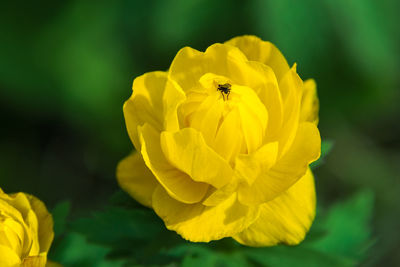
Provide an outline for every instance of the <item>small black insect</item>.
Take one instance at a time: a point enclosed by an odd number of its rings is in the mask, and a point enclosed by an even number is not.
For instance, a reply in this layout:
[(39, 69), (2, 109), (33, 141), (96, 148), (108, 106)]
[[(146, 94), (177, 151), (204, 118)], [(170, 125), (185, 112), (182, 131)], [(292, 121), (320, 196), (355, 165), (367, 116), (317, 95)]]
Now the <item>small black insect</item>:
[(217, 90), (219, 90), (220, 91), (222, 95), (224, 100), (225, 100), (225, 94), (226, 96), (227, 101), (229, 96), (229, 95), (231, 91), (231, 84), (227, 83), (223, 84), (218, 84), (218, 86)]

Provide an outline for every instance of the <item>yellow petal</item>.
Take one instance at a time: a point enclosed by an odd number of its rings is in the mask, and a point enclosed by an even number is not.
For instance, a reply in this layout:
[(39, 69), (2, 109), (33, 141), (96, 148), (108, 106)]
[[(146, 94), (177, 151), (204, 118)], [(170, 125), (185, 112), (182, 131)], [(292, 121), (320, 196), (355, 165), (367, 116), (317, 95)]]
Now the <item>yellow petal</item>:
[(27, 257), (24, 259), (21, 265), (21, 267), (46, 267), (47, 255), (46, 253), (42, 253), (39, 255)]
[(30, 247), (29, 252), (27, 256), (33, 256), (38, 255), (40, 251), (39, 238), (38, 234), (39, 230), (39, 226), (37, 217), (35, 213), (34, 213), (31, 209), (25, 219), (25, 222), (28, 228), (28, 235), (30, 239), (30, 243), (29, 241)]
[(239, 243), (249, 246), (261, 247), (262, 246), (272, 246), (280, 243), (284, 243), (290, 245), (295, 245), (301, 242), (304, 238), (311, 225), (315, 215), (315, 211), (316, 199), (315, 195), (314, 178), (309, 168), (305, 175), (297, 182), (285, 192), (274, 199), (260, 206), (261, 211), (259, 218), (248, 228), (234, 237)]
[(0, 232), (0, 244), (3, 245), (7, 246), (13, 250), (17, 255), (21, 255), (22, 253), (22, 245), (25, 238), (24, 236), (25, 234), (25, 229), (23, 225), (15, 220), (0, 213), (0, 225), (1, 223)]
[(11, 194), (9, 195), (3, 193), (0, 197), (0, 210), (7, 216), (8, 216), (20, 224), (24, 229), (24, 235), (19, 234), (19, 238), (22, 238), (21, 245), (22, 249), (21, 250), (21, 255), (28, 255), (31, 249), (32, 245), (32, 241), (30, 232), (29, 227), (25, 222), (25, 218), (27, 218), (28, 214), (31, 209), (29, 201), (26, 194), (22, 193)]
[(242, 36), (236, 37), (224, 43), (226, 44), (237, 47), (245, 54), (248, 60), (261, 62), (271, 67), (275, 73), (278, 80), (279, 81), (289, 69), (289, 66), (286, 60), (282, 54), (271, 42), (263, 41), (259, 38), (255, 36), (246, 35)]
[(318, 122), (319, 102), (317, 95), (316, 84), (314, 80), (313, 79), (309, 79), (304, 82), (304, 84), (302, 98), (301, 102), (301, 106), (300, 121), (307, 121), (315, 123), (317, 126)]
[[(209, 102), (207, 92), (203, 90), (193, 90), (186, 93), (186, 95), (187, 99), (179, 106), (178, 111), (178, 116), (182, 122), (183, 126), (184, 127), (194, 127), (192, 126), (191, 126), (192, 122), (192, 117), (198, 112), (196, 112), (199, 108), (200, 106), (204, 106), (203, 104), (207, 98)], [(195, 127), (201, 127), (201, 121), (198, 121), (198, 126)]]
[(137, 133), (137, 126), (143, 125), (145, 122), (150, 124), (155, 129), (160, 132), (165, 129), (168, 130), (175, 130), (179, 129), (179, 125), (177, 115), (177, 106), (185, 99), (185, 95), (176, 83), (168, 79), (167, 74), (164, 72), (157, 71), (159, 72), (150, 72), (138, 77), (134, 80), (132, 88), (133, 92), (129, 100), (126, 101), (124, 105), (124, 115), (128, 133), (137, 150), (140, 150), (140, 145)]
[(58, 263), (53, 261), (47, 260), (46, 265), (44, 266), (49, 267), (63, 267), (62, 265)]
[(12, 197), (6, 194), (1, 194), (0, 197), (0, 210), (2, 213), (2, 215), (9, 217), (18, 222), (23, 222), (23, 218), (21, 213), (17, 208), (12, 205), (13, 203), (14, 197)]
[(237, 131), (240, 129), (240, 121), (239, 112), (237, 108), (233, 108), (224, 119), (218, 130), (214, 143), (213, 147), (216, 152), (223, 157), (226, 161), (231, 162), (234, 158), (239, 152), (242, 145), (243, 135), (241, 131)]
[(207, 144), (212, 145), (214, 141), (218, 127), (220, 123), (224, 106), (221, 99), (219, 100), (217, 99), (218, 95), (214, 94), (205, 98), (204, 101), (199, 104), (190, 121), (190, 127), (195, 129), (201, 132)]
[(21, 193), (18, 193), (10, 194), (8, 198), (4, 198), (5, 202), (6, 201), (13, 207), (21, 214), (23, 218), (25, 218), (30, 210), (31, 210), (31, 206), (26, 194), (19, 192)]
[[(264, 135), (265, 131), (256, 116), (246, 107), (242, 104), (238, 105), (239, 116), (245, 144), (246, 144), (246, 152), (250, 154), (257, 150), (263, 142)], [(267, 122), (268, 117), (265, 111), (265, 122)], [(230, 134), (234, 133), (232, 130)], [(262, 110), (266, 111), (265, 108)]]
[(139, 127), (138, 131), (141, 141), (142, 146), (141, 153), (146, 164), (146, 165), (152, 172), (158, 181), (165, 189), (169, 195), (179, 201), (186, 203), (194, 203), (198, 202), (203, 198), (207, 191), (208, 185), (205, 183), (193, 181), (190, 177), (170, 164), (166, 159), (161, 148), (160, 139), (160, 133), (156, 131), (153, 127), (146, 123), (145, 123), (143, 127)]
[(9, 233), (14, 232), (14, 238), (8, 238), (10, 245), (17, 253), (22, 258), (29, 256), (35, 256), (42, 252), (46, 252), (48, 251), (54, 236), (53, 229), (53, 220), (42, 201), (31, 195), (23, 193), (19, 193), (7, 195), (2, 192), (0, 194), (0, 207), (1, 215), (6, 218), (3, 222), (4, 230), (7, 230), (6, 235), (10, 237)]
[(171, 164), (191, 177), (194, 181), (207, 183), (217, 188), (220, 188), (226, 184), (232, 179), (233, 171), (228, 163), (219, 155), (210, 148), (205, 142), (201, 133), (191, 128), (186, 128), (176, 132), (163, 132), (161, 135), (161, 147), (164, 154), (167, 159)]
[(173, 230), (180, 234), (183, 238), (193, 242), (207, 242), (231, 236), (242, 231), (248, 227), (258, 217), (258, 208), (250, 208), (240, 204), (237, 200), (236, 193), (223, 202), (216, 206), (205, 206), (199, 203), (195, 204), (185, 204), (177, 201), (170, 197), (162, 187), (158, 187), (155, 191), (153, 197), (153, 206), (155, 211), (163, 220), (166, 226), (169, 230)]
[(277, 80), (273, 71), (270, 67), (262, 63), (254, 61), (249, 61), (248, 64), (252, 67), (254, 71), (259, 73), (262, 78), (263, 78), (262, 83), (257, 84), (253, 84), (252, 87), (258, 96), (260, 100), (265, 106), (268, 112), (268, 127), (266, 132), (268, 136), (274, 136), (280, 128), (282, 124), (283, 116), (283, 104), (282, 99)]
[(169, 77), (180, 85), (185, 92), (192, 89), (196, 86), (203, 75), (207, 73), (211, 73), (222, 76), (229, 77), (234, 81), (243, 80), (243, 76), (249, 72), (245, 70), (246, 65), (243, 64), (248, 61), (247, 59), (240, 50), (235, 47), (219, 44), (214, 44), (207, 48), (207, 49), (204, 53), (188, 47), (182, 48), (175, 57), (170, 67), (169, 73)]
[(221, 188), (217, 189), (215, 188), (209, 189), (206, 196), (202, 202), (203, 205), (208, 206), (215, 206), (221, 203), (227, 199), (233, 194), (236, 193), (239, 182), (239, 178), (238, 180), (235, 175), (230, 183), (229, 183)]
[(53, 219), (51, 215), (48, 211), (44, 203), (40, 200), (34, 196), (27, 194), (27, 197), (30, 202), (32, 209), (36, 216), (38, 221), (38, 236), (40, 248), (40, 252), (48, 252), (54, 237), (53, 224)]
[(21, 262), (21, 261), (18, 255), (11, 249), (7, 246), (0, 244), (0, 266), (9, 267), (19, 267)]
[(301, 78), (297, 75), (296, 70), (296, 65), (286, 73), (279, 84), (280, 90), (282, 94), (283, 106), (283, 124), (281, 129), (278, 134), (277, 140), (279, 141), (279, 157), (283, 156), (291, 146), (294, 139), (295, 138), (299, 123), (300, 110), (301, 96), (303, 85)]
[(199, 51), (189, 47), (185, 47), (179, 50), (172, 63), (168, 72), (170, 78), (175, 81), (181, 86), (184, 91), (187, 91), (195, 87), (195, 86), (202, 75), (209, 72), (206, 68), (206, 64), (204, 64), (203, 53)]
[(248, 205), (255, 205), (265, 203), (273, 199), (282, 192), (286, 190), (305, 174), (309, 164), (319, 158), (321, 147), (321, 141), (318, 129), (313, 123), (307, 122), (302, 122), (299, 126), (295, 139), (290, 149), (285, 155), (285, 156), (278, 160), (275, 165), (271, 168), (266, 173), (260, 174), (251, 186), (244, 186), (239, 187), (239, 201)]
[(128, 193), (139, 202), (147, 207), (151, 207), (151, 201), (152, 195), (154, 190), (158, 184), (156, 179), (150, 170), (146, 166), (140, 153), (132, 153), (132, 154), (123, 159), (118, 165), (117, 170), (117, 179), (120, 187)]
[(241, 154), (236, 158), (235, 165), (235, 170), (237, 174), (242, 180), (246, 181), (249, 186), (256, 180), (258, 176), (268, 171), (270, 167), (274, 165), (276, 161), (278, 152), (278, 145), (277, 141), (272, 143), (269, 143), (263, 146), (259, 149), (251, 154)]
[(254, 91), (247, 87), (243, 86), (234, 86), (234, 90), (240, 95), (241, 100), (238, 108), (244, 139), (247, 149), (247, 153), (252, 153), (259, 148), (263, 141), (268, 122), (268, 113), (265, 107), (258, 97)]

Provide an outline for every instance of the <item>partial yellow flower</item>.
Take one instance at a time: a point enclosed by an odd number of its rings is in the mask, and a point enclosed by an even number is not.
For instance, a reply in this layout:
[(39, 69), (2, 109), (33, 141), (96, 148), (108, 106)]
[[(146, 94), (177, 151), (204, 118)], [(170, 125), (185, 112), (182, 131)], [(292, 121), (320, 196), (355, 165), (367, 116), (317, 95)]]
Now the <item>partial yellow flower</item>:
[(54, 236), (53, 229), (53, 220), (45, 206), (40, 200), (33, 196), (24, 193), (6, 194), (0, 188), (0, 266), (9, 267), (19, 266), (26, 267), (30, 266), (35, 267), (39, 267), (46, 266), (47, 254)]
[(117, 176), (120, 186), (139, 202), (153, 209), (163, 220), (167, 228), (175, 231), (188, 241), (205, 242), (231, 236), (242, 244), (252, 246), (271, 246), (279, 243), (296, 244), (303, 240), (313, 220), (315, 213), (315, 196), (314, 179), (308, 165), (319, 158), (321, 141), (317, 126), (319, 109), (315, 83), (312, 79), (303, 82), (296, 72), (296, 65), (290, 68), (284, 57), (275, 46), (254, 36), (241, 36), (222, 44), (213, 44), (204, 53), (188, 47), (179, 50), (167, 72), (150, 72), (134, 79), (132, 96), (124, 103), (124, 114), (129, 136), (137, 151), (121, 161), (117, 169)]

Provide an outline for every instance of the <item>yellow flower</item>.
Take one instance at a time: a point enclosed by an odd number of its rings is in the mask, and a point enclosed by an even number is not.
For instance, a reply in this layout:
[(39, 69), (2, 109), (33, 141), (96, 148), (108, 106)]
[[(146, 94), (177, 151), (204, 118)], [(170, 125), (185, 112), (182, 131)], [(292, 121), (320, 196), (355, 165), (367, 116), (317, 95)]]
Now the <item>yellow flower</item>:
[(120, 162), (117, 169), (117, 176), (120, 186), (139, 202), (153, 209), (169, 229), (177, 232), (185, 239), (196, 242), (206, 242), (231, 236), (240, 243), (251, 246), (271, 246), (279, 243), (296, 244), (302, 241), (312, 222), (315, 214), (315, 192), (313, 176), (308, 165), (319, 158), (321, 141), (317, 126), (318, 116), (318, 102), (315, 83), (312, 79), (303, 82), (296, 72), (296, 65), (290, 68), (284, 57), (275, 46), (254, 36), (241, 36), (222, 44), (214, 44), (203, 53), (186, 46), (177, 53), (168, 71), (147, 73), (134, 79), (132, 96), (124, 105), (124, 114), (129, 136), (137, 151)]
[(33, 196), (24, 193), (6, 194), (0, 189), (0, 265), (5, 267), (18, 266), (26, 267), (30, 266), (35, 267), (41, 267), (46, 265), (47, 257), (47, 253), (54, 237), (53, 228), (53, 220), (42, 201)]

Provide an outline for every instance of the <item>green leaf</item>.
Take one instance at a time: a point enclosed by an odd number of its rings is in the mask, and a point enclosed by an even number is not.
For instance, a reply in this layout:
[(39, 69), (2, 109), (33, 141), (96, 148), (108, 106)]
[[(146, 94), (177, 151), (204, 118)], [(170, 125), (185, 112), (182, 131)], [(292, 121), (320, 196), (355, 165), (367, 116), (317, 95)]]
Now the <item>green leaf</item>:
[(76, 233), (70, 233), (65, 236), (57, 246), (53, 250), (51, 260), (59, 263), (66, 267), (70, 266), (77, 267), (116, 267), (123, 266), (124, 261), (115, 261), (109, 260), (105, 257), (111, 249), (98, 245), (88, 243), (83, 235)]
[(326, 267), (347, 266), (354, 266), (354, 262), (348, 259), (311, 249), (306, 248), (300, 245), (300, 246), (291, 247), (287, 246), (281, 246), (266, 248), (260, 248), (246, 249), (245, 252), (248, 257), (255, 262), (264, 266), (276, 266), (307, 267), (318, 267), (322, 266)]
[(55, 206), (51, 212), (54, 221), (54, 225), (55, 239), (59, 236), (64, 233), (66, 225), (67, 219), (67, 217), (70, 211), (70, 207), (71, 205), (69, 201), (64, 201), (59, 203)]
[(164, 249), (183, 241), (176, 233), (167, 230), (160, 219), (150, 209), (127, 209), (122, 207), (110, 206), (103, 210), (93, 213), (92, 216), (78, 219), (71, 224), (72, 230), (78, 232), (87, 238), (91, 242), (110, 248), (108, 256), (114, 259), (124, 259), (136, 264), (168, 264), (175, 260), (168, 255), (162, 253)]
[(316, 161), (310, 164), (310, 167), (313, 169), (317, 168), (319, 166), (324, 163), (324, 161), (325, 157), (329, 154), (332, 149), (334, 145), (334, 141), (330, 140), (323, 140), (321, 144), (321, 154), (320, 158)]
[(102, 211), (96, 212), (90, 217), (78, 219), (72, 223), (72, 229), (87, 236), (89, 240), (101, 244), (115, 246), (122, 246), (127, 242), (140, 242), (144, 240), (150, 240), (156, 237), (159, 232), (164, 228), (159, 219), (150, 210), (128, 209), (117, 207), (109, 207)]
[[(183, 240), (175, 233), (167, 230), (158, 217), (150, 209), (129, 209), (121, 207), (111, 206), (86, 218), (82, 218), (72, 223), (72, 229), (86, 237), (89, 242), (98, 243), (98, 252), (100, 256), (127, 261), (132, 265), (142, 264), (155, 266), (178, 263), (183, 267), (200, 266), (290, 266), (294, 267), (325, 266), (329, 267), (338, 266), (354, 266), (362, 260), (368, 247), (371, 243), (369, 223), (372, 212), (373, 197), (370, 192), (366, 191), (358, 194), (344, 202), (336, 203), (327, 213), (320, 212), (306, 240), (298, 246), (281, 246), (262, 248), (254, 248), (244, 247), (229, 238), (204, 244), (192, 243)], [(124, 194), (118, 193), (111, 199), (117, 203), (122, 204), (129, 203)], [(329, 142), (323, 149), (325, 153), (333, 146)], [(80, 241), (72, 240), (79, 245)], [(78, 253), (72, 250), (72, 255)], [(88, 252), (89, 259), (91, 254)]]
[(370, 223), (372, 216), (373, 206), (374, 200), (373, 193), (369, 191), (362, 191), (346, 201), (337, 203), (332, 207), (329, 213), (325, 218), (321, 218), (323, 226), (327, 232), (325, 235), (313, 242), (307, 243), (307, 246), (316, 250), (327, 253), (346, 257), (357, 260), (361, 260), (365, 255), (367, 249), (371, 242), (371, 234)]
[(212, 267), (223, 266), (249, 266), (250, 264), (241, 250), (238, 250), (238, 246), (233, 250), (224, 250), (223, 247), (229, 243), (233, 243), (233, 239), (225, 239), (225, 240), (213, 242), (206, 244), (198, 244), (186, 242), (168, 251), (168, 253), (174, 255), (179, 258), (183, 258), (180, 266), (187, 267), (197, 267), (208, 266)]

